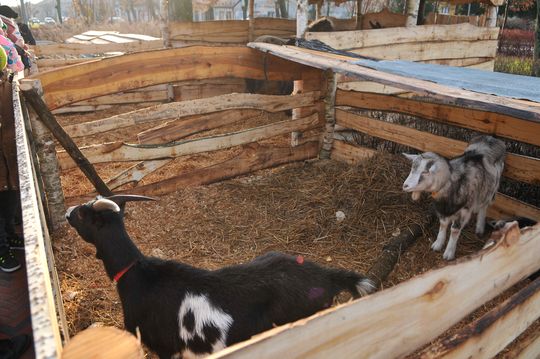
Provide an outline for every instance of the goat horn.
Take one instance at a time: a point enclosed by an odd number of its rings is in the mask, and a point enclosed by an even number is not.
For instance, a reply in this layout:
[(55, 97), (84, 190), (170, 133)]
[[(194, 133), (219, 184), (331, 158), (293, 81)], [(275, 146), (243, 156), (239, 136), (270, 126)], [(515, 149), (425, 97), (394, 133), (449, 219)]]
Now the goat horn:
[(145, 196), (135, 195), (114, 195), (106, 198), (120, 206), (129, 201), (157, 201), (157, 199), (155, 198)]
[(114, 212), (120, 212), (120, 208), (118, 204), (113, 201), (106, 198), (100, 198), (93, 203), (92, 206), (93, 209), (98, 212), (107, 210), (111, 210)]

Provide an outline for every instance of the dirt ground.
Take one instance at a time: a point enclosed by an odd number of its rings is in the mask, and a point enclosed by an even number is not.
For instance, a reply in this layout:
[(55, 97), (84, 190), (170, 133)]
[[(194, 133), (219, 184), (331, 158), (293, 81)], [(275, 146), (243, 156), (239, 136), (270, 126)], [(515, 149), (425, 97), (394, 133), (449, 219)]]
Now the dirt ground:
[[(132, 203), (127, 206), (126, 223), (128, 231), (138, 247), (147, 255), (176, 260), (207, 269), (214, 269), (227, 265), (246, 262), (268, 251), (282, 251), (330, 266), (346, 268), (365, 273), (374, 262), (385, 244), (403, 228), (413, 223), (421, 223), (430, 211), (430, 200), (425, 197), (416, 204), (400, 188), (409, 170), (409, 164), (399, 156), (380, 154), (372, 159), (353, 166), (329, 160), (296, 163), (211, 185), (183, 189), (160, 198), (158, 202)], [(54, 234), (53, 243), (70, 334), (74, 334), (92, 325), (110, 325), (123, 328), (122, 310), (114, 285), (108, 280), (101, 262), (95, 258), (95, 249), (82, 240), (73, 229), (66, 227)], [(438, 228), (434, 225), (401, 257), (395, 269), (383, 286), (389, 287), (429, 270), (446, 264), (441, 254), (429, 250)], [(62, 179), (67, 195), (79, 195), (89, 191), (89, 186), (76, 169), (63, 172)], [(475, 237), (471, 223), (461, 237), (457, 250), (457, 257), (474, 253), (483, 247), (484, 240)], [(509, 291), (496, 300), (484, 306), (456, 327), (463, 326), (466, 321), (481, 315), (518, 289), (519, 285), (513, 291)], [(108, 165), (100, 165), (97, 169), (106, 177), (113, 169)], [(167, 170), (183, 171), (190, 166), (185, 164), (171, 167)], [(65, 116), (61, 118), (64, 123), (78, 121), (77, 116)], [(341, 222), (336, 219), (336, 211), (342, 211), (346, 218)], [(255, 119), (249, 126), (269, 119)], [(207, 161), (216, 160), (210, 155), (204, 155)], [(101, 140), (117, 140), (116, 135)], [(92, 143), (95, 139), (84, 139), (85, 144)], [(288, 141), (288, 136), (275, 141)]]

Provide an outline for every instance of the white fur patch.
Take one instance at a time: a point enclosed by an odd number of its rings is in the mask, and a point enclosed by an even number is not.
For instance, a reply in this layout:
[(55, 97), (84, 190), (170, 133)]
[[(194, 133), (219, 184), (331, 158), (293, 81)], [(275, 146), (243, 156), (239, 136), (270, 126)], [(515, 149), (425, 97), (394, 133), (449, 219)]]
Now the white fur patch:
[[(196, 335), (206, 341), (203, 331), (204, 325), (217, 327), (220, 333), (220, 337), (215, 343), (211, 343), (213, 347), (213, 352), (224, 349), (228, 332), (233, 322), (232, 317), (219, 308), (212, 305), (206, 295), (195, 295), (188, 292), (180, 307), (178, 316), (180, 337), (186, 343)], [(193, 331), (189, 331), (184, 327), (182, 322), (184, 317), (188, 311), (192, 311), (194, 318), (194, 327)], [(187, 349), (183, 354), (184, 358), (189, 357), (197, 357)]]

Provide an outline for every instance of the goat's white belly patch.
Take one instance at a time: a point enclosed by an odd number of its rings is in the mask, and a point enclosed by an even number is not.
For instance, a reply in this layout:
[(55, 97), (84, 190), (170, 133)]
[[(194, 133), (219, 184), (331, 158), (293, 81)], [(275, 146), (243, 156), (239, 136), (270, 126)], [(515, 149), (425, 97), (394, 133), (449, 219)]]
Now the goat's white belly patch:
[(178, 318), (180, 338), (186, 345), (186, 352), (182, 355), (197, 355), (199, 350), (203, 350), (207, 353), (217, 351), (225, 347), (228, 332), (233, 322), (232, 317), (219, 308), (212, 305), (207, 296), (202, 294), (195, 294), (187, 293), (179, 309)]

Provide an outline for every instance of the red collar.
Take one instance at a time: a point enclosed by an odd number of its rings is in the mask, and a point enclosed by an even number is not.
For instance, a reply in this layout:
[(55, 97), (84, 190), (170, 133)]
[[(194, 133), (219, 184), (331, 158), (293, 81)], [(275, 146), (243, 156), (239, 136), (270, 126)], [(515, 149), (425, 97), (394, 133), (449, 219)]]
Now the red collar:
[(113, 281), (116, 283), (120, 282), (119, 281), (126, 272), (129, 271), (130, 268), (135, 265), (136, 261), (133, 261), (126, 267), (120, 271), (113, 277)]

